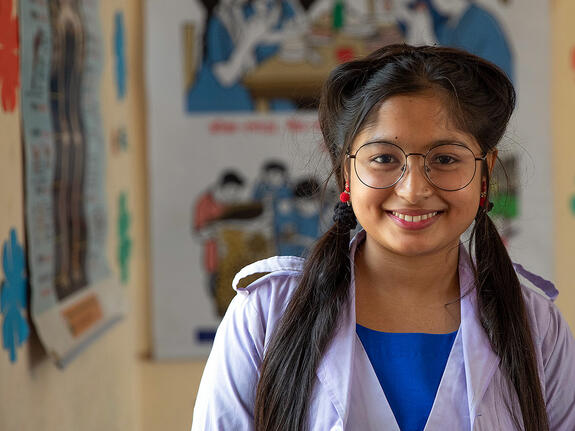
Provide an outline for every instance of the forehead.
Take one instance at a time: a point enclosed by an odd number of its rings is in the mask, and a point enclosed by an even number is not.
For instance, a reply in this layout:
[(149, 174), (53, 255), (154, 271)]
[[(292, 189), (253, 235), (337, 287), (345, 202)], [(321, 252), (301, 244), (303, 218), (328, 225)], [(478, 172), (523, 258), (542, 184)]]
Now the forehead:
[(411, 152), (420, 152), (428, 149), (439, 142), (458, 142), (466, 145), (475, 150), (480, 151), (480, 147), (473, 136), (457, 128), (449, 113), (445, 99), (431, 92), (417, 94), (393, 96), (385, 100), (380, 106), (371, 123), (362, 129), (353, 141), (352, 152), (367, 142), (381, 140), (394, 143)]

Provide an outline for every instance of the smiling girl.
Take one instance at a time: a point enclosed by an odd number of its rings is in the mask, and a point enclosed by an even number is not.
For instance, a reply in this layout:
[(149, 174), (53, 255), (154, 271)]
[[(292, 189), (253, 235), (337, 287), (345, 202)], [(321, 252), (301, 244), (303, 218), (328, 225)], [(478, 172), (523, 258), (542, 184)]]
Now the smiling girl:
[[(331, 229), (320, 239), (305, 260), (292, 257), (276, 257), (247, 266), (235, 278), (234, 287), (238, 292), (220, 326), (201, 382), (194, 413), (193, 430), (327, 430), (456, 431), (477, 430), (573, 431), (575, 423), (575, 343), (567, 325), (552, 301), (557, 294), (552, 285), (512, 263), (489, 215), (489, 178), (497, 156), (497, 149), (515, 105), (515, 93), (506, 75), (498, 67), (466, 52), (448, 48), (393, 45), (382, 48), (363, 59), (342, 64), (332, 72), (323, 89), (319, 117), (322, 133), (333, 163), (333, 173), (342, 191)], [(242, 279), (256, 273), (266, 275), (245, 287), (237, 287)], [(472, 231), (468, 251), (459, 238), (471, 225)], [(539, 292), (521, 284), (517, 273), (538, 287)], [(363, 229), (350, 241), (350, 233), (358, 221)]]

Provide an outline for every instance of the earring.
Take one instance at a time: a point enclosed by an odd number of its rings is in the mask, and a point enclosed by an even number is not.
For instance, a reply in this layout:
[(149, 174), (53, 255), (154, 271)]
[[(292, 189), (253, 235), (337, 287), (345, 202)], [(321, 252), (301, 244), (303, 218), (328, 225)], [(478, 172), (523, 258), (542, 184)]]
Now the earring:
[(353, 209), (350, 202), (350, 191), (349, 184), (346, 180), (344, 190), (340, 195), (340, 202), (335, 206), (333, 220), (338, 226), (342, 228), (347, 232), (348, 232), (356, 228), (357, 222)]
[(349, 207), (351, 205), (349, 201), (350, 201), (350, 193), (349, 184), (346, 180), (344, 191), (340, 194), (340, 200), (342, 203), (346, 203)]

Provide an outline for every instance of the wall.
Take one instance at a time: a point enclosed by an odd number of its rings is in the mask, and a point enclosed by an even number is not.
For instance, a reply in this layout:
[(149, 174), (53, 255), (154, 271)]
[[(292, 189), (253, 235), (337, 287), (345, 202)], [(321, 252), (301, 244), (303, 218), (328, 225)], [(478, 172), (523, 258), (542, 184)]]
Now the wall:
[[(138, 358), (146, 345), (147, 324), (144, 318), (147, 283), (147, 241), (145, 186), (145, 153), (141, 53), (141, 0), (101, 0), (101, 20), (106, 36), (103, 47), (106, 61), (101, 91), (104, 135), (108, 139), (112, 127), (121, 122), (126, 123), (129, 149), (121, 155), (112, 155), (108, 144), (107, 186), (109, 195), (108, 207), (111, 218), (117, 213), (117, 196), (119, 191), (128, 189), (128, 204), (133, 215), (131, 230), (133, 247), (130, 269), (131, 278), (126, 288), (130, 305), (130, 311), (127, 318), (108, 332), (79, 356), (64, 370), (57, 369), (46, 356), (37, 338), (33, 336), (18, 352), (18, 361), (14, 364), (10, 363), (6, 351), (0, 349), (0, 431), (28, 431), (41, 429), (46, 431), (141, 430), (141, 378)], [(19, 129), (19, 111), (7, 115), (0, 109), (0, 207), (0, 241), (6, 240), (10, 227), (16, 227), (21, 242), (24, 227), (22, 153)], [(113, 33), (112, 28), (114, 12), (124, 9), (127, 43), (128, 71), (129, 75), (127, 97), (122, 103), (116, 102), (112, 63)], [(116, 231), (115, 217), (109, 220), (109, 261), (117, 274), (114, 246)]]
[(554, 237), (556, 262), (555, 269), (555, 281), (561, 292), (557, 302), (572, 329), (575, 330), (575, 278), (573, 274), (575, 255), (575, 124), (573, 117), (575, 110), (575, 27), (572, 22), (575, 15), (575, 3), (571, 0), (553, 0), (551, 10), (552, 46), (552, 121), (553, 144), (554, 190), (555, 214), (553, 222), (555, 231)]

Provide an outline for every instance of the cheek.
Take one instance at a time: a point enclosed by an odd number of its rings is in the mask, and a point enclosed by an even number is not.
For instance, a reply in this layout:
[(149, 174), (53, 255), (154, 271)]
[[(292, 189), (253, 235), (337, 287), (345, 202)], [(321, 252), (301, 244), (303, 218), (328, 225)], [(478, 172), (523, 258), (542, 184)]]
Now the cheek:
[(444, 199), (448, 202), (450, 207), (456, 210), (460, 214), (464, 214), (466, 218), (474, 218), (478, 208), (480, 199), (480, 186), (471, 185), (465, 189), (457, 192), (453, 192), (453, 195), (449, 196), (444, 196)]

